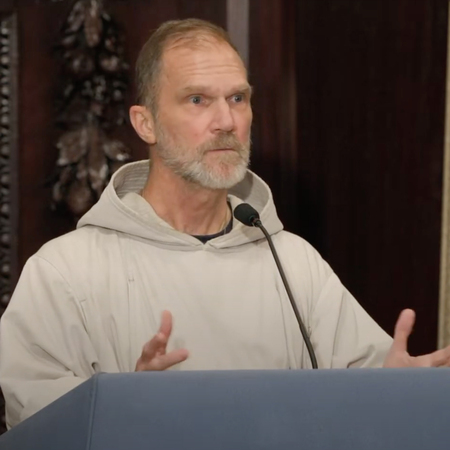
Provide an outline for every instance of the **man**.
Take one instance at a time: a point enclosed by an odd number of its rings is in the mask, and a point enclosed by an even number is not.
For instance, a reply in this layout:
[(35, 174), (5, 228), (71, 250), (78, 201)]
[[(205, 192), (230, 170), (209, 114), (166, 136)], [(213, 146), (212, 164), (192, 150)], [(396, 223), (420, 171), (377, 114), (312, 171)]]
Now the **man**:
[(243, 63), (222, 28), (197, 20), (166, 22), (153, 35), (142, 50), (137, 65), (139, 104), (130, 108), (130, 119), (137, 134), (149, 145), (151, 162), (131, 163), (117, 172), (97, 204), (79, 222), (77, 230), (48, 243), (28, 260), (10, 304), (2, 320), (0, 346), (0, 381), (6, 398), (8, 427), (18, 423), (98, 372), (120, 372), (149, 370), (264, 369), (298, 369), (311, 367), (305, 345), (269, 248), (259, 229), (246, 227), (232, 218), (232, 212), (239, 203), (247, 202), (256, 208), (273, 239), (313, 345), (321, 368), (434, 366), (449, 365), (449, 348), (414, 359), (407, 354), (406, 345), (415, 318), (411, 310), (404, 311), (399, 319), (393, 341), (363, 310), (318, 253), (301, 238), (283, 231), (268, 186), (247, 168), (250, 153), (251, 91)]

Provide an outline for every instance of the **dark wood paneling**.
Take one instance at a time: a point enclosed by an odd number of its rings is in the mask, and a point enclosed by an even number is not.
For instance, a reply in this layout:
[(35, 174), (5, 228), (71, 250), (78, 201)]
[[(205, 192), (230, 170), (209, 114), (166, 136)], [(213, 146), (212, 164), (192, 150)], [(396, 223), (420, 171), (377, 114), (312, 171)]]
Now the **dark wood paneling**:
[(298, 228), (300, 213), (296, 206), (298, 202), (298, 188), (297, 165), (298, 156), (296, 115), (297, 101), (296, 95), (295, 32), (295, 2), (275, 0), (250, 0), (250, 52), (249, 69), (250, 81), (254, 89), (253, 105), (254, 119), (252, 134), (253, 148), (251, 168), (267, 182), (272, 190), (277, 208), (285, 226), (294, 231)]
[(8, 13), (14, 10), (15, 6), (15, 1), (13, 0), (1, 0), (0, 3), (0, 14), (5, 12)]
[(295, 229), (312, 243), (329, 261), (343, 281), (369, 312), (390, 333), (398, 313), (403, 307), (411, 307), (417, 311), (419, 319), (410, 345), (414, 353), (432, 350), (436, 347), (439, 283), (442, 170), (443, 161), (448, 0), (411, 1), (407, 0), (302, 0), (297, 3), (297, 65), (298, 161), (296, 169), (299, 179), (299, 199), (295, 216)]
[(20, 57), (19, 74), (19, 171), (20, 175), (19, 202), (20, 219), (19, 224), (19, 265), (23, 266), (25, 260), (45, 242), (68, 229), (72, 224), (66, 218), (53, 214), (50, 208), (50, 190), (44, 187), (45, 179), (51, 174), (57, 155), (54, 143), (57, 136), (54, 125), (55, 81), (58, 68), (52, 54), (52, 50), (60, 26), (68, 6), (62, 3), (46, 4), (31, 3), (18, 7), (18, 14)]

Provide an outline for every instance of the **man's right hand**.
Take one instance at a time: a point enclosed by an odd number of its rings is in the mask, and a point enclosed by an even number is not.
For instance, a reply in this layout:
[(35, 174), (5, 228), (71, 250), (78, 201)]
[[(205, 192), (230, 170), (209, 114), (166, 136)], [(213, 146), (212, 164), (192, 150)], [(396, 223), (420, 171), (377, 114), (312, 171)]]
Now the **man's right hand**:
[(166, 354), (166, 349), (169, 338), (172, 331), (172, 314), (168, 311), (163, 311), (160, 328), (157, 334), (149, 341), (144, 346), (141, 355), (136, 364), (135, 371), (161, 371), (166, 369), (187, 359), (188, 353), (186, 349), (178, 349)]

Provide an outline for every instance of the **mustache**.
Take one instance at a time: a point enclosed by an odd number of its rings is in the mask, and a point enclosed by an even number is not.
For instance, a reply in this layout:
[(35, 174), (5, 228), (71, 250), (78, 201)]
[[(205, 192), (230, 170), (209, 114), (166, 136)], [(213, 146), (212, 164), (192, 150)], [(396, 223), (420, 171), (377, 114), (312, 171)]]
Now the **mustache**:
[(219, 135), (211, 140), (201, 145), (199, 149), (202, 154), (208, 151), (220, 149), (233, 149), (241, 155), (249, 152), (249, 148), (250, 142), (246, 144), (241, 143), (236, 136), (232, 133), (228, 133)]

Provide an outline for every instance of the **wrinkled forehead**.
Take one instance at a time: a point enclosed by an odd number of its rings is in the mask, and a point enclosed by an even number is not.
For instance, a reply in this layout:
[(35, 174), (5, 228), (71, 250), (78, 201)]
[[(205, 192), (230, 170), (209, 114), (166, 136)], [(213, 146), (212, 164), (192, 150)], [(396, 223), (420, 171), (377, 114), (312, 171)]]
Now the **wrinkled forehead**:
[(222, 45), (229, 46), (229, 44), (222, 39), (217, 36), (207, 33), (196, 33), (194, 34), (189, 34), (181, 36), (175, 36), (171, 37), (164, 47), (164, 53), (170, 50), (181, 48), (201, 49), (212, 48)]
[(194, 39), (181, 39), (171, 42), (165, 49), (162, 60), (162, 69), (161, 74), (168, 82), (188, 82), (188, 80), (207, 76), (224, 76), (236, 78), (242, 83), (247, 81), (247, 72), (243, 62), (239, 55), (228, 43), (209, 36), (198, 36)]

